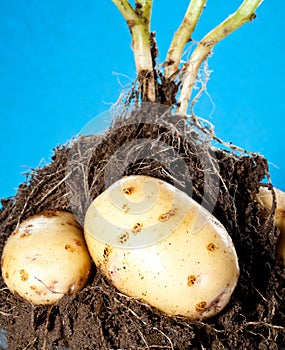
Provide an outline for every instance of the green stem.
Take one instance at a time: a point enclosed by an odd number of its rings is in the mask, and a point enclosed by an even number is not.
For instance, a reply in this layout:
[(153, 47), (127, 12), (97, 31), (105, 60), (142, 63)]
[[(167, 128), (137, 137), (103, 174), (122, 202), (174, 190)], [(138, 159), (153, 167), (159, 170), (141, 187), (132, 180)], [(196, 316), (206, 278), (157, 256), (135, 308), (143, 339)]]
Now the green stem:
[(216, 44), (241, 26), (255, 17), (254, 13), (257, 8), (264, 0), (244, 0), (241, 5), (235, 13), (231, 15), (224, 21), (208, 33), (199, 43), (186, 65), (186, 70), (178, 102), (177, 114), (186, 115), (196, 77), (197, 79), (198, 72), (203, 62), (209, 55)]
[(152, 0), (136, 0), (136, 11), (141, 18), (145, 18), (148, 22), (149, 24), (150, 22), (152, 7)]
[(151, 53), (150, 30), (150, 21), (152, 5), (152, 0), (136, 0), (136, 9), (133, 9), (128, 0), (112, 0), (120, 11), (127, 23), (132, 37), (132, 43), (138, 79), (141, 85), (142, 91), (142, 100), (144, 101), (155, 102), (156, 97), (155, 94), (155, 86), (153, 62)]
[(191, 0), (188, 7), (183, 20), (179, 28), (175, 33), (168, 51), (165, 63), (164, 64), (164, 69), (165, 77), (168, 79), (174, 80), (177, 74), (179, 65), (184, 49), (186, 45), (190, 40), (192, 35), (201, 15), (203, 9), (207, 0)]
[(137, 21), (137, 17), (138, 17), (135, 11), (130, 4), (128, 0), (112, 0), (113, 2), (117, 7), (127, 22), (130, 21)]

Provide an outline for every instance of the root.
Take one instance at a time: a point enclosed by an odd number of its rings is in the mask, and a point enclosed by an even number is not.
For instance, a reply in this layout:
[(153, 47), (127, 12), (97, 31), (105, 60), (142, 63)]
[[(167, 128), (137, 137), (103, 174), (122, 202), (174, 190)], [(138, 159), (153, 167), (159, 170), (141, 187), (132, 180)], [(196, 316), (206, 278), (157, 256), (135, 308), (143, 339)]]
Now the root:
[(49, 307), (48, 310), (46, 318), (46, 320), (44, 334), (44, 339), (43, 343), (42, 350), (47, 350), (47, 344), (49, 328), (49, 323), (51, 314), (54, 307), (53, 305)]

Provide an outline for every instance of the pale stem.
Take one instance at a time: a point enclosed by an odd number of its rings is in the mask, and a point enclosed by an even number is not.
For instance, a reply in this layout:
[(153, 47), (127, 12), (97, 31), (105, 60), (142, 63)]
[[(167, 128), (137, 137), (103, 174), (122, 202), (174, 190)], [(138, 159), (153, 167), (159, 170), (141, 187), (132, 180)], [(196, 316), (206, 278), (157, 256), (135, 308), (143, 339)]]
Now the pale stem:
[(138, 20), (137, 16), (138, 18), (137, 14), (130, 4), (128, 0), (112, 0), (113, 2), (119, 10), (127, 22), (130, 21), (136, 21)]
[(136, 0), (136, 9), (133, 9), (128, 0), (112, 0), (119, 10), (125, 19), (131, 32), (134, 55), (138, 79), (142, 86), (143, 94), (143, 101), (155, 102), (155, 86), (153, 62), (151, 53), (150, 30), (150, 21), (152, 5), (152, 0)]
[(192, 35), (201, 15), (203, 9), (207, 0), (191, 0), (188, 7), (181, 24), (178, 29), (175, 33), (169, 48), (164, 66), (164, 73), (166, 78), (173, 80), (175, 79), (183, 52), (186, 45), (190, 40)]
[(212, 30), (200, 41), (186, 65), (186, 70), (180, 94), (178, 101), (177, 114), (186, 115), (194, 84), (203, 61), (207, 58), (216, 44), (241, 26), (255, 17), (254, 13), (257, 8), (264, 0), (244, 0), (241, 5), (235, 13), (231, 15), (224, 21)]
[(140, 17), (145, 18), (149, 23), (150, 21), (151, 13), (152, 9), (152, 0), (136, 0), (136, 11)]

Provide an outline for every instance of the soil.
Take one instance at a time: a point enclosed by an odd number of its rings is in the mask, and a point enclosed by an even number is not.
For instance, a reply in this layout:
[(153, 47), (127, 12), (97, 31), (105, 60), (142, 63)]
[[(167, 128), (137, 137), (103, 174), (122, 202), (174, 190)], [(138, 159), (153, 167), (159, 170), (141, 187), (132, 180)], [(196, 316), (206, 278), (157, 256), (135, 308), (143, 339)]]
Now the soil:
[[(158, 108), (150, 107), (143, 110), (120, 113), (106, 133), (99, 135), (83, 136), (73, 142), (55, 149), (51, 163), (30, 173), (26, 182), (20, 186), (14, 198), (2, 199), (0, 247), (0, 254), (7, 238), (22, 220), (45, 209), (67, 210), (76, 214), (79, 222), (83, 222), (85, 212), (91, 200), (103, 191), (107, 185), (128, 174), (144, 174), (160, 178), (179, 187), (212, 212), (223, 224), (231, 236), (237, 251), (241, 271), (238, 284), (229, 303), (221, 313), (207, 320), (193, 321), (180, 317), (170, 317), (139, 301), (120, 294), (94, 266), (92, 275), (87, 285), (75, 295), (67, 295), (55, 306), (34, 306), (11, 293), (0, 279), (0, 328), (5, 329), (10, 350), (22, 349), (137, 349), (285, 349), (285, 285), (284, 270), (275, 261), (275, 247), (278, 231), (273, 224), (274, 209), (268, 213), (254, 198), (261, 184), (271, 187), (266, 160), (262, 156), (241, 151), (233, 147), (228, 149), (220, 143), (218, 148), (213, 146), (214, 135), (195, 118), (191, 119), (172, 116), (167, 112), (162, 113)], [(170, 147), (159, 157), (153, 157), (157, 145), (162, 143)], [(177, 162), (177, 153), (188, 170), (183, 172)], [(144, 140), (143, 152), (139, 140)], [(132, 145), (128, 149), (123, 145)], [(212, 168), (204, 165), (213, 164)]]

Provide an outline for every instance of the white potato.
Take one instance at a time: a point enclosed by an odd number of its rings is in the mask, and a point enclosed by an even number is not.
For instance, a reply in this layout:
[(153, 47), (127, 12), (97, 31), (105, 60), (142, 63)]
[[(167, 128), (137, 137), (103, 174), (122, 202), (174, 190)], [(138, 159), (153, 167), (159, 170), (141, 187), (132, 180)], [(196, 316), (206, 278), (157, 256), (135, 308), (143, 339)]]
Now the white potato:
[[(279, 233), (276, 249), (276, 254), (277, 260), (281, 262), (285, 266), (285, 193), (279, 189), (273, 187), (276, 197), (276, 209), (274, 218), (274, 222), (276, 226), (279, 230), (280, 234)], [(263, 206), (269, 210), (272, 210), (273, 200), (272, 191), (264, 187), (260, 187), (259, 192), (257, 195), (257, 199)]]
[(66, 294), (71, 294), (81, 289), (85, 284), (88, 278), (91, 268), (91, 260), (84, 239), (82, 230), (72, 214), (64, 211), (49, 210), (40, 213), (27, 219), (21, 223), (8, 239), (4, 248), (1, 262), (3, 279), (10, 290), (14, 293), (35, 304), (54, 304)]
[(86, 214), (84, 226), (85, 238), (90, 253), (96, 264), (122, 293), (142, 300), (170, 315), (180, 315), (195, 319), (200, 319), (212, 316), (222, 310), (228, 302), (237, 283), (239, 272), (238, 262), (236, 252), (230, 237), (219, 221), (197, 203), (184, 193), (166, 182), (146, 176), (128, 176), (116, 182), (93, 201)]

